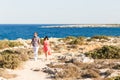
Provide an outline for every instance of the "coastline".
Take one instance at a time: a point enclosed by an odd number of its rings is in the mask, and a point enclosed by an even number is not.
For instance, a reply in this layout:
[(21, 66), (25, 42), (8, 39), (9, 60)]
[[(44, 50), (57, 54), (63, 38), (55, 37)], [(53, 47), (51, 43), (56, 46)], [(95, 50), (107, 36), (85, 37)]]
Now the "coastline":
[[(56, 26), (56, 27), (66, 27), (68, 25), (69, 27), (77, 27), (78, 26), (78, 27), (120, 27), (120, 24), (0, 24), (0, 25), (11, 25), (12, 26), (12, 25), (44, 25), (44, 26), (48, 26), (49, 27), (48, 25), (50, 25), (50, 27)], [(54, 25), (52, 26), (52, 25)], [(56, 26), (57, 25), (57, 26)]]
[(42, 28), (86, 28), (84, 27), (89, 28), (97, 28), (95, 27), (101, 28), (99, 27), (103, 28), (101, 27), (108, 28), (117, 28), (118, 27), (119, 29), (120, 25), (120, 24), (60, 24), (58, 25), (54, 24), (52, 25), (46, 26), (42, 26)]

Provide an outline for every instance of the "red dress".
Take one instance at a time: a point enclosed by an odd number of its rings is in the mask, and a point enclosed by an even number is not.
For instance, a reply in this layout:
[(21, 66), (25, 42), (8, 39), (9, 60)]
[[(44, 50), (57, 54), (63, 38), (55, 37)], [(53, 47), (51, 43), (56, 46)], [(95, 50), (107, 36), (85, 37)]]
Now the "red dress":
[(44, 43), (43, 49), (46, 54), (47, 51), (49, 56), (51, 54), (51, 50), (49, 45), (49, 41), (47, 40), (45, 40)]

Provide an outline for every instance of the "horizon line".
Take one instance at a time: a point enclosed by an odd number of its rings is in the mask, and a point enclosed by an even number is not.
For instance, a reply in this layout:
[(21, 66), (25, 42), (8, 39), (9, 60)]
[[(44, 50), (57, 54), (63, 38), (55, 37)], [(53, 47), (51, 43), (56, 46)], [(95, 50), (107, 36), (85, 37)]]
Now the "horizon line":
[(88, 23), (84, 24), (77, 23), (79, 24), (74, 23), (76, 24), (72, 24), (64, 23), (66, 24), (60, 23), (3, 23), (1, 24), (0, 22), (0, 25), (18, 25), (16, 24), (21, 25), (19, 24), (23, 25), (21, 24), (26, 25), (33, 25), (31, 24), (35, 25), (46, 24), (54, 24), (52, 25), (57, 24), (70, 25), (120, 25), (120, 23), (104, 23), (106, 24), (100, 23), (102, 24), (98, 23), (99, 24), (95, 23), (90, 23), (92, 24)]

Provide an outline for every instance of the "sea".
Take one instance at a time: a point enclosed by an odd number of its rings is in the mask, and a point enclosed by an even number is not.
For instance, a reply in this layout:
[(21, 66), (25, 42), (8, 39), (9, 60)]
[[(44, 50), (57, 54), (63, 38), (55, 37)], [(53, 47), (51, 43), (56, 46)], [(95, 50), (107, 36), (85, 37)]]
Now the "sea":
[(80, 26), (76, 27), (78, 26), (75, 27), (69, 24), (70, 25), (66, 24), (0, 24), (0, 40), (6, 39), (11, 40), (15, 40), (20, 38), (25, 39), (31, 39), (33, 36), (34, 32), (37, 32), (39, 37), (41, 38), (45, 38), (43, 37), (48, 36), (50, 38), (64, 38), (68, 36), (73, 36), (77, 37), (79, 36), (90, 37), (98, 35), (114, 36), (120, 36), (120, 27), (96, 27), (98, 26), (94, 27), (83, 27), (85, 26), (81, 27), (83, 26), (79, 27)]

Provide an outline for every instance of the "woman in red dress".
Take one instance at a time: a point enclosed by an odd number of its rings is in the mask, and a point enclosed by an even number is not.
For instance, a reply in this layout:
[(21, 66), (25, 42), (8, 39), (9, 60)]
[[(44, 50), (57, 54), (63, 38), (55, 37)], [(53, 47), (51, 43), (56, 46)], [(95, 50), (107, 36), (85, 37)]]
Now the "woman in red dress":
[(45, 53), (46, 60), (47, 60), (47, 56), (50, 55), (51, 55), (51, 51), (49, 43), (49, 40), (47, 36), (44, 38), (43, 47), (43, 49)]

